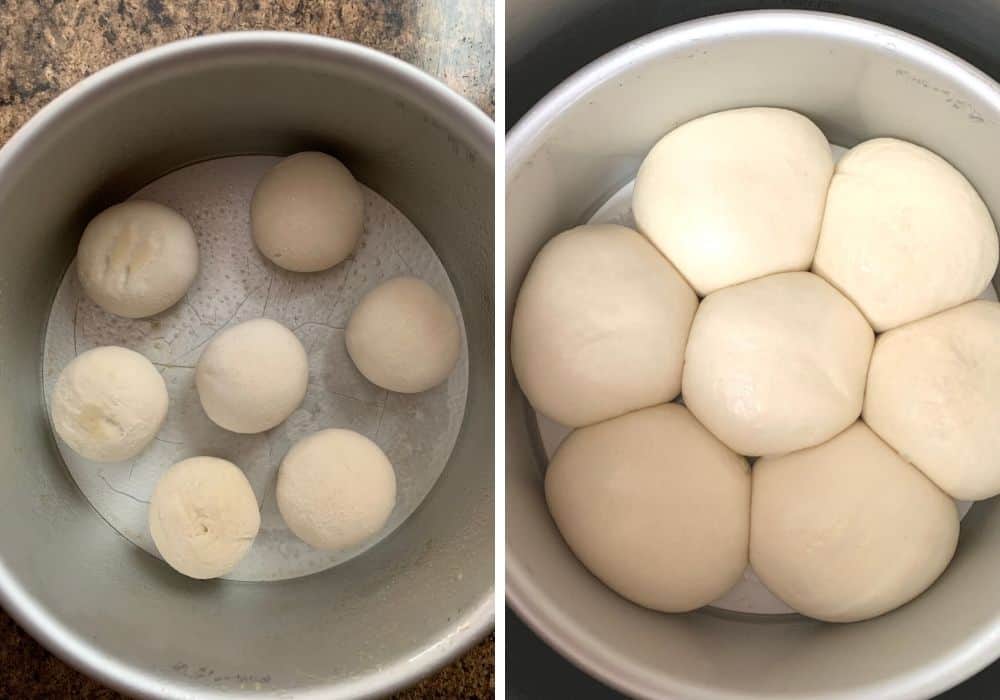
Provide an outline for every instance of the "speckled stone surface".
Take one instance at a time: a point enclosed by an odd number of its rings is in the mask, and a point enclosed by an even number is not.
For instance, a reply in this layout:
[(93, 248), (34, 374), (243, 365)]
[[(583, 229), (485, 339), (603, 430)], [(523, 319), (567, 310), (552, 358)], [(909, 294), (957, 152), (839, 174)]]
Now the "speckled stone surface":
[[(0, 0), (0, 143), (5, 142), (34, 113), (62, 91), (97, 70), (144, 49), (182, 38), (224, 31), (270, 29), (308, 32), (356, 41), (405, 60), (434, 75), (493, 116), (493, 3), (489, 0), (212, 0)], [(32, 699), (41, 698), (117, 699), (124, 697), (71, 669), (50, 654), (0, 610), (0, 698)], [(492, 636), (451, 665), (397, 697), (411, 700), (422, 698), (491, 698), (494, 694), (494, 646)]]

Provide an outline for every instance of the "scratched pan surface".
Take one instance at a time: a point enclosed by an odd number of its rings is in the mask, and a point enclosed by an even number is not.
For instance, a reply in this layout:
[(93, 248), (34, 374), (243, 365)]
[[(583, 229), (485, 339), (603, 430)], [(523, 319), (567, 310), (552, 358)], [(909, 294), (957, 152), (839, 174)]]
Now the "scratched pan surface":
[[(375, 192), (365, 187), (365, 232), (354, 254), (337, 266), (320, 273), (293, 273), (274, 266), (252, 244), (248, 209), (256, 183), (280, 158), (272, 156), (242, 156), (208, 161), (177, 170), (141, 189), (132, 198), (161, 202), (189, 219), (199, 240), (200, 274), (185, 298), (171, 309), (148, 319), (125, 319), (105, 312), (83, 294), (73, 263), (59, 286), (47, 326), (43, 363), (44, 388), (47, 405), (60, 371), (78, 354), (103, 345), (119, 345), (138, 351), (151, 360), (164, 378), (171, 403), (164, 427), (147, 449), (126, 463), (100, 464), (81, 457), (56, 436), (58, 447), (74, 480), (98, 513), (122, 535), (154, 556), (159, 556), (147, 526), (148, 504), (158, 479), (172, 463), (198, 455), (218, 456), (237, 464), (247, 476), (261, 507), (261, 529), (248, 554), (226, 578), (244, 581), (280, 580), (313, 574), (357, 556), (397, 528), (423, 500), (446, 465), (461, 426), (468, 384), (468, 357), (464, 339), (458, 364), (446, 382), (428, 391), (410, 395), (388, 392), (368, 382), (356, 369), (346, 352), (343, 333), (351, 313), (361, 296), (383, 281), (401, 275), (418, 276), (440, 292), (461, 320), (461, 309), (445, 270), (427, 241), (403, 214)], [(397, 477), (397, 503), (383, 530), (349, 550), (326, 552), (308, 546), (288, 530), (277, 508), (274, 490), (279, 463), (294, 441), (324, 428), (348, 428), (369, 436), (387, 453)], [(260, 316), (276, 320), (293, 331), (307, 350), (311, 377), (303, 404), (282, 424), (264, 433), (243, 436), (215, 426), (202, 411), (194, 383), (195, 366), (204, 347), (222, 330)]]

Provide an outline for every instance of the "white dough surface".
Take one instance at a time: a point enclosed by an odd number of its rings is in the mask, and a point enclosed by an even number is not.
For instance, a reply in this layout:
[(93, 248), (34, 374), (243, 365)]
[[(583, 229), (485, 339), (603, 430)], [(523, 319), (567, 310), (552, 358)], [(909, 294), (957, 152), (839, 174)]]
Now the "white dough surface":
[(891, 138), (875, 138), (855, 146), (839, 161), (829, 189), (821, 233), (812, 270), (849, 296), (879, 333), (976, 298), (989, 284), (996, 271), (998, 259), (998, 233), (986, 205), (964, 175), (938, 155), (914, 144)]
[(723, 287), (770, 274), (809, 269), (814, 254), (833, 165), (827, 137), (807, 117), (786, 109), (755, 107), (716, 112), (684, 123), (663, 136), (646, 155), (637, 173), (633, 204), (637, 229), (662, 251), (701, 297)]
[(1000, 364), (1000, 304), (992, 301), (976, 300), (889, 331), (878, 337), (869, 372), (863, 419), (881, 437), (946, 492), (956, 498), (982, 500), (1000, 494)]
[(700, 608), (731, 588), (747, 566), (750, 514), (750, 472), (746, 459), (732, 452), (711, 434), (682, 405), (666, 404), (647, 408), (573, 431), (554, 455), (545, 479), (545, 495), (549, 510), (567, 544), (591, 572), (624, 597), (640, 605), (665, 612), (683, 612)]
[[(713, 608), (730, 612), (765, 615), (787, 615), (795, 612), (766, 588), (749, 565), (742, 577), (732, 589), (711, 604)], [(635, 224), (631, 206), (634, 183), (634, 178), (623, 185), (596, 208), (587, 223), (594, 224), (616, 224), (633, 228)], [(546, 459), (550, 459), (564, 438), (571, 432), (571, 428), (560, 424), (539, 413), (536, 416), (540, 442)], [(956, 501), (960, 517), (964, 517), (973, 505), (971, 501)], [(980, 297), (995, 301), (999, 298), (991, 284)], [(847, 149), (837, 145), (831, 145), (831, 150), (835, 163)]]
[[(111, 526), (146, 552), (157, 554), (147, 527), (148, 502), (157, 481), (169, 466), (191, 456), (208, 455), (230, 460), (245, 472), (261, 506), (261, 528), (253, 547), (226, 579), (253, 581), (290, 579), (321, 571), (353, 558), (397, 528), (420, 504), (442, 472), (454, 446), (464, 414), (468, 380), (468, 359), (463, 322), (460, 360), (446, 382), (422, 394), (405, 395), (388, 392), (371, 384), (354, 368), (345, 348), (344, 331), (352, 309), (366, 292), (387, 279), (407, 274), (421, 278), (442, 294), (461, 322), (461, 311), (446, 272), (424, 237), (402, 213), (373, 191), (365, 187), (365, 233), (351, 258), (320, 273), (293, 273), (274, 266), (255, 248), (250, 235), (249, 202), (258, 180), (280, 157), (244, 156), (202, 162), (168, 174), (133, 195), (170, 206), (190, 221), (198, 237), (201, 262), (199, 275), (184, 301), (159, 315), (141, 320), (128, 320), (106, 313), (83, 296), (73, 265), (67, 270), (50, 314), (44, 348), (43, 383), (47, 406), (59, 371), (76, 355), (99, 345), (121, 345), (145, 354), (165, 377), (171, 406), (158, 438), (137, 458), (114, 466), (84, 460), (56, 441), (71, 475), (90, 502)], [(377, 442), (394, 465), (397, 478), (397, 503), (384, 529), (355, 548), (333, 552), (316, 551), (293, 535), (282, 521), (275, 500), (275, 478), (280, 461), (297, 439), (325, 428), (351, 428)], [(213, 424), (202, 410), (194, 384), (195, 366), (203, 348), (221, 330), (260, 316), (279, 321), (293, 331), (308, 352), (310, 375), (306, 396), (301, 406), (277, 429), (254, 435), (236, 435)]]

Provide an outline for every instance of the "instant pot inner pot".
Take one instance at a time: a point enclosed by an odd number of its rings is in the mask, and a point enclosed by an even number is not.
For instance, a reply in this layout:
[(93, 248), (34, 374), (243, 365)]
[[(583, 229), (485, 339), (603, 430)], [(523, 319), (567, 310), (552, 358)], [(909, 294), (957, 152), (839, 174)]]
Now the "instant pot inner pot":
[[(606, 57), (559, 88), (512, 132), (508, 145), (507, 238), (507, 318), (534, 254), (556, 233), (582, 223), (634, 176), (642, 159), (656, 141), (677, 125), (710, 112), (745, 106), (774, 106), (797, 110), (817, 122), (832, 143), (848, 146), (876, 136), (894, 136), (926, 146), (948, 159), (972, 181), (1000, 222), (1000, 180), (995, 175), (994, 145), (1000, 142), (1000, 99), (994, 82), (942, 51), (887, 28), (835, 16), (805, 13), (752, 13), (699, 21), (655, 34)], [(880, 618), (847, 625), (824, 624), (793, 615), (743, 615), (708, 609), (684, 615), (659, 614), (626, 602), (588, 573), (565, 545), (546, 510), (542, 482), (546, 457), (537, 433), (535, 416), (508, 369), (507, 479), (508, 595), (517, 610), (564, 653), (611, 684), (635, 694), (691, 698), (750, 697), (892, 698), (926, 696), (956, 683), (993, 659), (1000, 615), (995, 576), (1000, 569), (1000, 512), (994, 499), (976, 504), (963, 522), (958, 553), (938, 582), (916, 600)]]
[[(325, 50), (275, 40), (267, 45), (207, 43), (114, 67), (72, 91), (38, 117), (7, 147), (0, 171), (0, 218), (6, 249), (0, 261), (0, 421), (4, 435), (0, 476), (0, 577), (12, 611), (30, 630), (89, 671), (135, 694), (213, 697), (216, 690), (281, 693), (324, 688), (324, 698), (373, 690), (386, 675), (409, 680), (424, 654), (439, 655), (460, 643), (462, 629), (482, 626), (492, 596), (493, 426), (492, 328), (493, 150), (472, 122), (415, 79), (353, 57), (335, 59)], [(377, 546), (333, 569), (307, 577), (272, 583), (188, 580), (116, 533), (92, 508), (67, 473), (46, 420), (41, 391), (41, 352), (45, 321), (56, 290), (89, 218), (162, 176), (197, 161), (242, 154), (282, 155), (303, 150), (321, 150), (338, 155), (362, 182), (397, 207), (420, 230), (448, 273), (465, 323), (469, 357), (468, 401), (454, 451), (438, 482), (416, 512)]]

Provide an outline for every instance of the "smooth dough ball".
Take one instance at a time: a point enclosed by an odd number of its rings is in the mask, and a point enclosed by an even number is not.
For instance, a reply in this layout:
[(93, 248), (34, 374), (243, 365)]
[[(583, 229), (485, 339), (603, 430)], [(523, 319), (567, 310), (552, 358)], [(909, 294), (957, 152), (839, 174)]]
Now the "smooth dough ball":
[(186, 219), (168, 207), (151, 201), (130, 200), (105, 210), (89, 222), (80, 241), (76, 262), (78, 275), (85, 294), (95, 303), (110, 313), (129, 318), (140, 318), (154, 315), (171, 307), (184, 297), (196, 278), (199, 265), (199, 254), (195, 234)]
[(750, 546), (750, 563), (767, 588), (795, 610), (807, 616), (831, 622), (851, 622), (875, 617), (906, 603), (928, 588), (948, 565), (955, 551), (960, 523), (955, 503), (915, 468), (911, 466), (860, 421), (822, 445), (779, 457), (761, 459), (754, 465)]
[(521, 287), (512, 321), (510, 359), (522, 390), (534, 408), (564, 426), (579, 427), (670, 400), (679, 394), (684, 348), (697, 304), (696, 295), (674, 268), (646, 239), (634, 231), (614, 224), (576, 227), (551, 239), (537, 255)]
[(388, 390), (403, 393), (415, 393), (425, 391), (443, 382), (450, 374), (459, 358), (461, 343), (461, 334), (458, 319), (443, 297), (424, 281), (411, 277), (398, 277), (383, 283), (367, 293), (354, 310), (347, 325), (345, 337), (348, 353), (359, 370), (369, 381)]
[(124, 461), (139, 454), (157, 434), (166, 417), (169, 401), (165, 382), (151, 362), (141, 354), (122, 347), (104, 346), (87, 351), (78, 356), (65, 367), (58, 378), (51, 399), (51, 416), (56, 433), (74, 451), (87, 459), (100, 462)]
[(177, 571), (192, 578), (205, 579), (222, 576), (232, 571), (249, 550), (260, 526), (260, 515), (256, 498), (249, 482), (241, 470), (231, 462), (213, 457), (194, 457), (174, 464), (165, 472), (156, 485), (149, 507), (149, 527), (154, 542), (163, 559)]
[(980, 500), (1000, 494), (1000, 321), (1000, 304), (980, 299), (879, 335), (873, 352), (862, 417), (875, 432), (952, 497), (962, 500)]
[(672, 262), (701, 296), (720, 288), (777, 272), (808, 269), (813, 259), (833, 164), (829, 145), (823, 133), (807, 118), (789, 110), (770, 108), (748, 108), (720, 112), (695, 119), (671, 131), (656, 144), (643, 161), (637, 176), (633, 198), (633, 210), (637, 226)]
[(286, 158), (272, 168), (257, 185), (251, 203), (251, 221), (253, 240), (262, 253), (279, 267), (296, 272), (313, 272), (327, 269), (343, 261), (354, 251), (363, 230), (364, 196), (361, 187), (349, 171), (338, 159), (320, 152), (302, 152)]
[(222, 428), (238, 433), (259, 433), (277, 426), (290, 416), (301, 403), (306, 393), (309, 373), (306, 352), (298, 338), (284, 326), (272, 320), (261, 318), (241, 323), (219, 333), (208, 345), (198, 361), (196, 372), (196, 386), (202, 406), (209, 418)]
[(574, 431), (563, 442), (552, 459), (545, 476), (545, 492), (549, 509), (568, 546), (589, 570), (617, 593), (640, 605), (669, 613), (693, 610), (721, 597), (739, 580), (747, 564), (751, 477), (747, 462), (713, 437), (682, 405), (668, 404), (651, 407)]
[(861, 413), (868, 365), (874, 342), (873, 331), (855, 306), (822, 279), (808, 272), (792, 272), (770, 276), (714, 292), (702, 301), (693, 323), (685, 357), (682, 392), (687, 406), (709, 430), (737, 453), (753, 456), (779, 454), (819, 444), (848, 427)]
[(286, 455), (279, 469), (276, 491), (278, 508), (285, 522), (293, 533), (312, 547), (323, 550), (342, 550), (357, 546), (384, 528), (396, 503), (396, 480), (393, 468), (385, 454), (373, 441), (355, 431), (343, 429), (326, 429), (313, 434), (297, 442)]
[(877, 138), (854, 147), (838, 162), (828, 195), (825, 215), (813, 269), (854, 301), (878, 333), (974, 299), (982, 292), (998, 267), (998, 237), (988, 209), (967, 179), (945, 160), (924, 148), (892, 138)]

